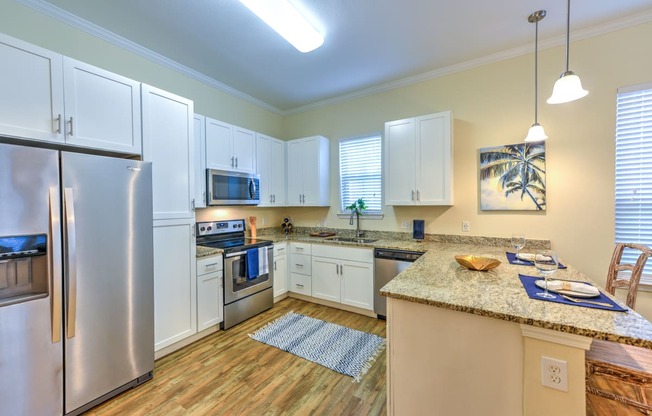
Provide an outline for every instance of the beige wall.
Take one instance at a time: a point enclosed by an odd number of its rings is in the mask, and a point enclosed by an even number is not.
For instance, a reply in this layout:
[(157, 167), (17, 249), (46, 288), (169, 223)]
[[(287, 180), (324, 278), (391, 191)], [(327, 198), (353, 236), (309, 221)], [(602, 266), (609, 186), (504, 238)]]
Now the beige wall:
[[(451, 109), (454, 116), (454, 182), (455, 204), (451, 207), (387, 207), (384, 221), (364, 220), (362, 228), (399, 231), (401, 222), (415, 218), (426, 219), (426, 232), (461, 234), (461, 220), (470, 220), (472, 235), (508, 236), (514, 231), (524, 231), (529, 238), (549, 238), (562, 257), (599, 283), (603, 284), (613, 245), (614, 127), (616, 91), (618, 87), (646, 82), (652, 80), (652, 58), (646, 40), (652, 38), (652, 22), (574, 43), (571, 49), (571, 69), (579, 74), (590, 94), (581, 101), (555, 106), (544, 104), (555, 80), (563, 70), (563, 47), (541, 51), (539, 59), (539, 119), (550, 137), (547, 143), (547, 167), (548, 209), (545, 213), (527, 212), (483, 212), (478, 209), (478, 148), (521, 142), (533, 120), (532, 54), (378, 94), (285, 117), (224, 93), (37, 12), (10, 0), (0, 0), (0, 31), (4, 33), (192, 99), (196, 112), (284, 139), (320, 134), (331, 139), (332, 209), (287, 208), (217, 209), (200, 210), (198, 220), (217, 219), (222, 215), (246, 217), (253, 214), (273, 225), (289, 214), (297, 225), (348, 227), (348, 220), (337, 218), (338, 195), (337, 144), (339, 139), (381, 131), (385, 121)], [(644, 293), (639, 296), (637, 310), (652, 319), (652, 295)]]
[[(386, 207), (384, 221), (365, 220), (362, 226), (367, 229), (400, 230), (401, 221), (416, 218), (425, 219), (427, 233), (461, 234), (461, 220), (470, 220), (472, 235), (509, 237), (513, 231), (522, 231), (530, 238), (550, 239), (561, 257), (603, 285), (614, 242), (614, 156), (615, 98), (618, 87), (652, 81), (652, 55), (648, 53), (647, 39), (652, 38), (652, 22), (574, 43), (571, 48), (571, 69), (580, 75), (589, 95), (580, 101), (554, 106), (545, 103), (552, 90), (553, 83), (564, 69), (563, 46), (539, 52), (539, 120), (549, 136), (547, 143), (547, 193), (548, 208), (546, 212), (480, 212), (478, 197), (478, 148), (522, 142), (533, 119), (533, 54), (485, 66), (417, 84), (287, 117), (284, 121), (286, 137), (291, 138), (320, 134), (330, 138), (332, 154), (336, 156), (338, 139), (382, 130), (385, 121), (452, 109), (454, 120), (454, 188), (455, 202), (452, 207)], [(302, 209), (289, 210), (297, 223), (312, 225), (325, 216), (327, 226), (348, 227), (348, 221), (336, 217), (337, 209), (326, 212), (304, 214)], [(332, 157), (332, 207), (338, 207), (338, 157)], [(652, 295), (639, 294), (637, 310), (652, 319)]]

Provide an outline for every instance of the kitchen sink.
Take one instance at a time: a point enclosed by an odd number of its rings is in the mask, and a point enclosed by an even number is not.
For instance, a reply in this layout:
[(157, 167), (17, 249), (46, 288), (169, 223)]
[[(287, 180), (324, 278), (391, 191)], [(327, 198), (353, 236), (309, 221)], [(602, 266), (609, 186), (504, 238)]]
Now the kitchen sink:
[(348, 237), (331, 237), (333, 238), (328, 238), (326, 239), (330, 241), (341, 242), (346, 242), (365, 243), (371, 243), (377, 241), (377, 239), (364, 238)]

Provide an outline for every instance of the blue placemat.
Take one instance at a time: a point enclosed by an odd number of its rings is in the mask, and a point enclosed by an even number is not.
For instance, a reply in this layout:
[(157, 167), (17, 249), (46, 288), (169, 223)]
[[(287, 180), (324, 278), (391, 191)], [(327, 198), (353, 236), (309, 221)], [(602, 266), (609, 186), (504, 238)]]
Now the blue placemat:
[(519, 274), (519, 278), (528, 295), (532, 299), (561, 303), (568, 305), (579, 306), (598, 309), (613, 311), (625, 312), (627, 309), (623, 308), (616, 303), (601, 292), (600, 291), (600, 296), (586, 299), (587, 300), (608, 303), (614, 306), (612, 308), (608, 307), (586, 303), (577, 303), (570, 301), (555, 293), (551, 292), (556, 298), (543, 298), (535, 294), (538, 292), (545, 290), (535, 285), (536, 280), (542, 280), (542, 278)]
[[(510, 264), (520, 265), (525, 266), (534, 266), (534, 262), (530, 262), (525, 260), (519, 259), (520, 263), (514, 263), (517, 259), (515, 253), (507, 252), (506, 251), (506, 256)], [(565, 269), (568, 267), (559, 262), (558, 264), (558, 268), (561, 269)]]

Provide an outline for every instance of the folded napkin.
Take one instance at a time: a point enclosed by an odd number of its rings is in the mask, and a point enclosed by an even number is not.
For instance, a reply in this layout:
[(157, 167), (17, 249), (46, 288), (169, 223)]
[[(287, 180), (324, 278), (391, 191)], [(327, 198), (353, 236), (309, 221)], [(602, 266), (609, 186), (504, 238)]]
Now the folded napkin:
[[(533, 266), (534, 262), (535, 254), (533, 253), (519, 253), (518, 256), (514, 253), (510, 252), (506, 252), (506, 256), (510, 264)], [(565, 269), (568, 267), (561, 263), (558, 263), (558, 269)], [(525, 264), (522, 262), (526, 262)]]
[[(576, 282), (556, 280), (548, 280), (548, 290), (558, 291), (560, 290), (571, 291), (584, 294), (586, 295), (597, 296), (600, 294), (599, 290), (595, 287), (587, 283)], [(538, 280), (534, 283), (540, 288), (545, 289), (545, 280)]]
[[(515, 256), (518, 258), (525, 261), (534, 262), (535, 260), (536, 255), (533, 253), (519, 253)], [(548, 261), (552, 260), (551, 257), (542, 255), (538, 255), (538, 257), (544, 260)]]

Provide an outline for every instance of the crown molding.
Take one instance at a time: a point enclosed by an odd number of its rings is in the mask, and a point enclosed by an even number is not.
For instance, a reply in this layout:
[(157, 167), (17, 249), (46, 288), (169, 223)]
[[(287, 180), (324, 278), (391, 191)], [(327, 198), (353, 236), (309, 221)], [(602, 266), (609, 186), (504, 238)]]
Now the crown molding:
[[(218, 81), (201, 73), (94, 24), (42, 0), (15, 0), (20, 3), (67, 24), (161, 65), (169, 68), (221, 91), (282, 116), (286, 116), (314, 110), (322, 107), (372, 95), (461, 72), (482, 66), (529, 54), (533, 51), (531, 45), (526, 45), (412, 76), (384, 83), (290, 109), (283, 110)], [(571, 36), (573, 41), (579, 41), (652, 21), (652, 9), (642, 13), (607, 22), (603, 24), (575, 31)], [(544, 50), (565, 44), (565, 34), (539, 42), (539, 49)]]
[(239, 98), (277, 114), (282, 115), (283, 111), (276, 107), (216, 80), (138, 44), (77, 16), (42, 0), (15, 0), (24, 5), (30, 7), (46, 15), (112, 44), (127, 50), (153, 62), (173, 70), (235, 97)]
[[(384, 92), (453, 74), (532, 53), (532, 45), (526, 45), (441, 68), (413, 76), (399, 79), (323, 100), (284, 111), (282, 115), (290, 115), (317, 109), (318, 108)], [(612, 21), (599, 25), (579, 30), (571, 34), (572, 41), (579, 41), (642, 24), (652, 21), (652, 9), (648, 11), (624, 18)], [(539, 50), (545, 50), (565, 44), (565, 34), (539, 42)]]

